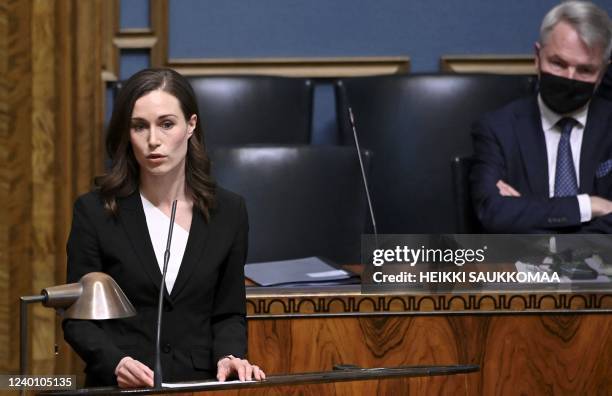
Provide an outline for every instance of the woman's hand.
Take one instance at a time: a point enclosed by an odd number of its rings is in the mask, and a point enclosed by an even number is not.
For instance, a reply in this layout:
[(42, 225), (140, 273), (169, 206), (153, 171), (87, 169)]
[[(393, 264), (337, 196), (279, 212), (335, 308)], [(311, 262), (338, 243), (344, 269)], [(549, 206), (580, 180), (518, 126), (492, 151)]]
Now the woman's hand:
[(231, 355), (222, 358), (218, 362), (217, 380), (221, 382), (225, 381), (230, 376), (233, 374), (237, 374), (239, 380), (242, 381), (255, 379), (256, 380), (262, 380), (266, 378), (265, 373), (258, 366), (250, 364), (247, 359), (240, 359)]
[(154, 373), (149, 367), (139, 361), (129, 357), (124, 357), (117, 366), (115, 370), (118, 386), (121, 388), (154, 387)]

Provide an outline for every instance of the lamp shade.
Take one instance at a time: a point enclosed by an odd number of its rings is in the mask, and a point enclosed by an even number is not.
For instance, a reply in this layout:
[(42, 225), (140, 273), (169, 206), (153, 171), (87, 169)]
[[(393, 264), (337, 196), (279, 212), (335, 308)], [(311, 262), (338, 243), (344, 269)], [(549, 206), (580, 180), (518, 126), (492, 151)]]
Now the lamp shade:
[(118, 285), (109, 275), (99, 272), (92, 272), (83, 276), (77, 283), (48, 287), (41, 292), (45, 297), (42, 305), (59, 309), (66, 308), (63, 314), (64, 319), (79, 319), (100, 320), (130, 317), (136, 315), (136, 310)]

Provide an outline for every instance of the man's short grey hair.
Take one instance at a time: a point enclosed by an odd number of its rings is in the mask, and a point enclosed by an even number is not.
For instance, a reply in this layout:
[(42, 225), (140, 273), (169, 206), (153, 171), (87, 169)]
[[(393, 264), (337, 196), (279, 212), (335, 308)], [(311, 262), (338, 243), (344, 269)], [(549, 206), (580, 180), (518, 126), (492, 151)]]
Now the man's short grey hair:
[(576, 1), (574, 0), (561, 3), (549, 11), (544, 18), (540, 30), (540, 43), (542, 46), (546, 44), (549, 35), (558, 22), (563, 21), (569, 23), (578, 33), (580, 37), (587, 47), (592, 50), (598, 48), (603, 49), (603, 61), (607, 62), (610, 58), (612, 50), (612, 25), (609, 16), (605, 11), (589, 1)]

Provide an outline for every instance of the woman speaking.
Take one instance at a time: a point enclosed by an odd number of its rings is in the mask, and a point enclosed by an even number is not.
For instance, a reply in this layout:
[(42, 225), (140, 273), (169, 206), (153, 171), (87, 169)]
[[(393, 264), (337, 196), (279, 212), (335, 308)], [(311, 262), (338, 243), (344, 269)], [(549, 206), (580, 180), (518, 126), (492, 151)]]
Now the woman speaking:
[(216, 186), (210, 175), (210, 163), (206, 153), (195, 95), (190, 85), (180, 74), (168, 69), (147, 69), (134, 74), (119, 91), (107, 133), (106, 146), (111, 163), (107, 173), (95, 179), (95, 190), (79, 197), (74, 206), (73, 222), (67, 245), (69, 282), (76, 282), (86, 273), (98, 271), (107, 273), (118, 283), (137, 310), (136, 317), (104, 321), (64, 320), (63, 325), (65, 339), (86, 363), (86, 386), (118, 385), (123, 388), (153, 386), (153, 364), (159, 289), (172, 202), (178, 200), (166, 281), (167, 292), (164, 298), (161, 343), (161, 358), (164, 382), (196, 380), (215, 377), (222, 382), (231, 375), (243, 380), (266, 378), (264, 372), (245, 359), (247, 343), (246, 334), (244, 272), (248, 238), (248, 218), (243, 198)]

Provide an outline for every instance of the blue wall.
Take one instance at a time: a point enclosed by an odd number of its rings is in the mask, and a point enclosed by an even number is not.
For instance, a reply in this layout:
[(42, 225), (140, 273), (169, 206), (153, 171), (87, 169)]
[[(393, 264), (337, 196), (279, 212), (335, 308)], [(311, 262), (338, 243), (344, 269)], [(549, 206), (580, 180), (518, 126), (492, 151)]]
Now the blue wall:
[[(412, 58), (413, 72), (437, 71), (440, 56), (450, 54), (504, 54), (531, 53), (543, 15), (559, 1), (551, 0), (434, 0), (430, 1), (416, 0), (409, 1), (389, 0), (263, 0), (255, 1), (233, 0), (170, 0), (170, 22), (169, 52), (171, 57), (226, 57), (314, 57), (407, 55)], [(596, 2), (612, 15), (612, 0)]]
[(120, 29), (146, 28), (150, 27), (150, 17), (149, 0), (122, 0), (120, 3)]
[[(437, 71), (440, 56), (451, 54), (520, 54), (531, 53), (543, 15), (559, 1), (552, 0), (430, 0), (256, 0), (169, 0), (169, 57), (191, 58), (293, 57), (380, 56), (407, 55), (411, 57), (414, 72)], [(148, 27), (148, 0), (121, 0), (120, 22), (121, 28)], [(601, 0), (595, 2), (612, 14), (612, 0)]]
[(170, 57), (271, 57), (302, 56), (311, 57), (408, 55), (412, 58), (413, 71), (437, 71), (440, 55), (453, 54), (506, 54), (531, 53), (542, 16), (558, 1), (548, 0), (491, 1), (483, 0), (408, 1), (388, 0), (375, 1), (367, 0), (267, 0), (253, 1), (231, 0), (170, 0), (169, 41)]
[[(455, 54), (532, 54), (542, 16), (559, 1), (552, 0), (403, 0), (169, 0), (169, 58), (323, 57), (364, 56), (410, 56), (413, 72), (438, 72), (440, 56)], [(315, 93), (315, 113), (313, 123), (313, 138), (315, 143), (333, 143), (335, 120), (333, 92), (329, 85), (317, 86)], [(146, 0), (121, 0), (121, 28), (148, 26), (148, 5)], [(149, 63), (147, 55), (126, 52), (122, 54), (122, 79)], [(612, 0), (595, 2), (612, 14)]]

